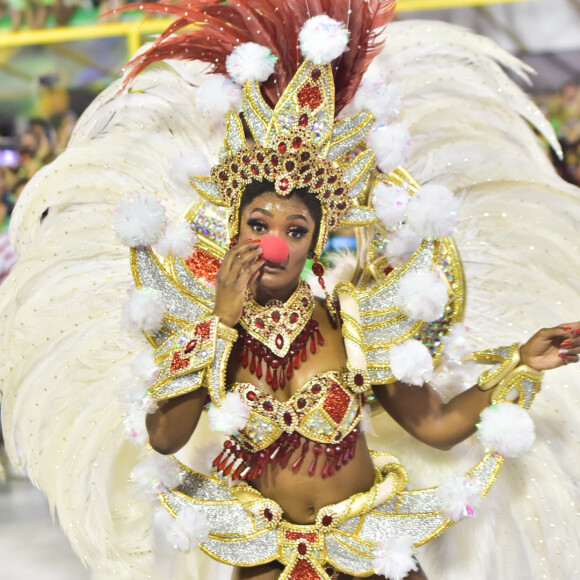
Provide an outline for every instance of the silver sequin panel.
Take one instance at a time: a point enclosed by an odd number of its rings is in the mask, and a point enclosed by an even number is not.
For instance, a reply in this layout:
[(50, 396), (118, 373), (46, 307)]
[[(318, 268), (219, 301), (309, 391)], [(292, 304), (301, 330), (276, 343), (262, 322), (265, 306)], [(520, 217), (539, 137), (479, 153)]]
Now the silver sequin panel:
[(224, 542), (211, 538), (202, 544), (202, 549), (207, 553), (215, 558), (227, 561), (239, 566), (250, 565), (257, 561), (255, 560), (266, 562), (271, 561), (277, 558), (277, 530), (269, 530), (252, 539), (236, 541), (229, 540)]
[(143, 247), (136, 250), (136, 263), (140, 278), (143, 285), (154, 289), (160, 292), (166, 312), (172, 316), (192, 321), (206, 315), (206, 312), (199, 306), (184, 296), (152, 257), (149, 251)]
[(339, 139), (343, 135), (349, 133), (360, 125), (360, 129), (355, 131), (347, 138), (331, 146), (328, 151), (326, 158), (331, 162), (355, 147), (364, 137), (368, 132), (372, 126), (372, 116), (364, 111), (346, 120), (335, 128), (333, 132), (332, 141)]
[(344, 546), (331, 536), (327, 536), (326, 541), (327, 558), (329, 562), (341, 571), (347, 571), (352, 574), (357, 575), (362, 575), (374, 572), (373, 562), (372, 558), (364, 558), (343, 547)]
[(220, 391), (220, 371), (223, 361), (222, 361), (226, 347), (229, 343), (224, 339), (218, 336), (216, 342), (215, 356), (210, 368), (211, 372), (211, 381), (209, 387), (210, 395), (213, 401), (217, 401), (221, 400)]
[(184, 285), (191, 293), (209, 302), (213, 303), (215, 299), (215, 296), (213, 291), (207, 288), (196, 280), (191, 274), (189, 270), (185, 267), (181, 260), (175, 260), (174, 265), (176, 276), (180, 283)]
[(175, 393), (179, 393), (184, 392), (184, 389), (197, 387), (201, 382), (202, 371), (196, 371), (184, 375), (173, 380), (162, 389), (155, 392), (155, 399), (165, 399), (170, 398)]

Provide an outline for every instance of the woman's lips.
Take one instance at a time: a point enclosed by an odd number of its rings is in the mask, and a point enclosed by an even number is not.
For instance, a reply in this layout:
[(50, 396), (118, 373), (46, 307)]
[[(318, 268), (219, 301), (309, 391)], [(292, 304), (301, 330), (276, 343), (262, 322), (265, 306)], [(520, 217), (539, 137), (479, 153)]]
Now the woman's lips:
[(262, 269), (264, 272), (273, 273), (278, 273), (284, 270), (285, 270), (285, 264), (276, 263), (272, 263), (266, 260), (265, 264)]

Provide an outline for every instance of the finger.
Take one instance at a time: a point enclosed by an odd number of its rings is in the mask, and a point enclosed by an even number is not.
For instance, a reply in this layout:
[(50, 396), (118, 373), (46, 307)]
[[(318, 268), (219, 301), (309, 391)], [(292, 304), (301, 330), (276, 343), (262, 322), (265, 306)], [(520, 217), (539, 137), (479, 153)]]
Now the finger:
[(239, 275), (239, 279), (242, 284), (246, 287), (250, 285), (254, 278), (258, 275), (262, 268), (265, 263), (259, 259), (254, 262), (246, 264), (241, 270)]
[(580, 354), (580, 347), (571, 347), (567, 348), (561, 348), (559, 351), (559, 355), (565, 355), (563, 356), (570, 355), (576, 355)]
[(564, 365), (576, 363), (580, 360), (580, 357), (577, 355), (572, 355), (564, 356), (558, 355), (561, 357), (561, 361), (562, 359), (561, 365)]
[(537, 334), (541, 340), (552, 340), (558, 338), (570, 338), (573, 328), (572, 324), (564, 324), (559, 326), (551, 328), (545, 328), (539, 331)]
[(245, 257), (249, 255), (261, 255), (262, 249), (258, 247), (258, 244), (251, 242), (245, 243), (245, 242), (229, 251), (224, 258), (220, 270), (222, 270), (222, 274), (229, 274), (234, 268), (238, 273), (240, 264), (242, 264)]

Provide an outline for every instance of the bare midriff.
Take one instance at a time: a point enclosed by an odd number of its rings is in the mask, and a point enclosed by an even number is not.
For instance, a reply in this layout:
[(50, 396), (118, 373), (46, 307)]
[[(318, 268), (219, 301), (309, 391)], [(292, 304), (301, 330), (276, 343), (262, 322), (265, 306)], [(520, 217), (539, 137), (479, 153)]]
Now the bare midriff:
[[(262, 495), (275, 501), (283, 508), (286, 518), (291, 522), (299, 524), (309, 524), (314, 522), (319, 509), (327, 505), (341, 502), (354, 494), (369, 490), (374, 483), (375, 473), (365, 438), (361, 432), (357, 440), (355, 457), (331, 476), (323, 478), (319, 467), (314, 476), (309, 476), (307, 467), (315, 458), (311, 447), (304, 459), (303, 468), (296, 472), (288, 468), (282, 468), (276, 463), (272, 463), (267, 466), (262, 477), (250, 482)], [(337, 370), (346, 367), (346, 354), (341, 331), (332, 324), (322, 303), (318, 302), (314, 312), (314, 318), (318, 321), (325, 343), (316, 354), (310, 356), (295, 373), (285, 388), (273, 391), (264, 379), (260, 380), (237, 362), (236, 357), (231, 357), (228, 367), (228, 383), (240, 382), (251, 383), (281, 401), (286, 401), (299, 389), (315, 376), (333, 370)], [(294, 461), (291, 457), (289, 465)]]

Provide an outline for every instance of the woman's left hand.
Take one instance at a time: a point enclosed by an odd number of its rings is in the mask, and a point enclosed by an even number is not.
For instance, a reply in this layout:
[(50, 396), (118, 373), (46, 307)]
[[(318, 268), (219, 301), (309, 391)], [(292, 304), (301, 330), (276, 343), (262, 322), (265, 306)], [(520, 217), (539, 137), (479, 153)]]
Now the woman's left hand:
[(530, 338), (520, 349), (521, 362), (538, 371), (548, 370), (579, 361), (580, 347), (580, 322), (562, 324), (558, 327), (542, 329)]

